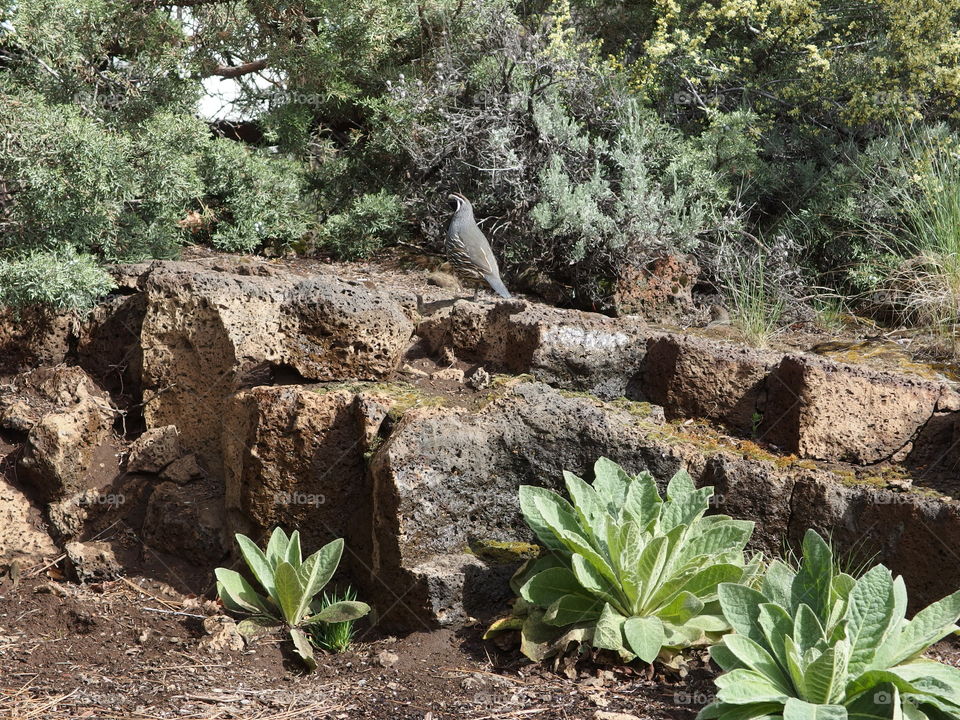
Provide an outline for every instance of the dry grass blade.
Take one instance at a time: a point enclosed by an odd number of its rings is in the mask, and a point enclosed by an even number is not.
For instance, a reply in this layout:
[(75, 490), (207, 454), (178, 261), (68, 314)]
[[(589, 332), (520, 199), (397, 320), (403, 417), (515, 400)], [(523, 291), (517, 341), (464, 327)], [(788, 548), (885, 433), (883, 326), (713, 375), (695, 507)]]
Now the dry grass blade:
[[(19, 720), (30, 720), (34, 718), (41, 718), (45, 720), (58, 717), (50, 711), (77, 693), (78, 687), (68, 693), (49, 698), (36, 698), (30, 693), (31, 687), (24, 686), (14, 691), (0, 689), (5, 697), (0, 698), (0, 716), (15, 718)], [(9, 712), (8, 716), (3, 714)]]

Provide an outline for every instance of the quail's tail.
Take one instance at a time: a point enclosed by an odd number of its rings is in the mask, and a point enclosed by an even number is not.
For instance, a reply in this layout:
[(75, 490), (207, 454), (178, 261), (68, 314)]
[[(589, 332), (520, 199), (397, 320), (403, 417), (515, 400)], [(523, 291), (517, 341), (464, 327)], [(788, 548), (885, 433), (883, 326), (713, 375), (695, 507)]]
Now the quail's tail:
[(495, 292), (502, 297), (508, 299), (512, 297), (511, 294), (497, 275), (485, 275), (484, 278)]

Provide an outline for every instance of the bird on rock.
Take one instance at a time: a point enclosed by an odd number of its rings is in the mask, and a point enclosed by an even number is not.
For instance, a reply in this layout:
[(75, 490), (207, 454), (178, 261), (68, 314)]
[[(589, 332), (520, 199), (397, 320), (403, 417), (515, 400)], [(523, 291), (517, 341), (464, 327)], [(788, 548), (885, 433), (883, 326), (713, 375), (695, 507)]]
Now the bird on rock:
[(456, 208), (447, 230), (445, 249), (448, 257), (458, 274), (472, 280), (484, 279), (496, 293), (504, 298), (510, 298), (511, 294), (501, 280), (496, 259), (485, 236), (476, 223), (470, 201), (463, 194), (453, 193), (448, 197), (456, 203)]

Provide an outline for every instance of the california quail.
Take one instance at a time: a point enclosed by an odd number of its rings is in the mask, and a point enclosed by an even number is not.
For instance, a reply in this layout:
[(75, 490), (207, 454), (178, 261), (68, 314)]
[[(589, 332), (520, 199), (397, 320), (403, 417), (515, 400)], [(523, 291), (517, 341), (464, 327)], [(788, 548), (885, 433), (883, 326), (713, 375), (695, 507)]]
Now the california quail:
[(497, 262), (487, 240), (475, 221), (471, 202), (460, 193), (452, 193), (448, 197), (456, 203), (456, 209), (447, 230), (445, 249), (450, 261), (459, 274), (471, 279), (484, 279), (499, 296), (510, 299), (511, 295), (501, 280)]

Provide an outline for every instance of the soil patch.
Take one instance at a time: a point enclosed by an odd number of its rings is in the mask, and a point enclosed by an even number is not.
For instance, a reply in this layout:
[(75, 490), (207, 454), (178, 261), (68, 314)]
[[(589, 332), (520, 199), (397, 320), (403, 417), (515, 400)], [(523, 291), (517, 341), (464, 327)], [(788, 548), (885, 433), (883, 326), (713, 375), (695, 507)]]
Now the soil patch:
[(281, 637), (263, 637), (243, 652), (208, 653), (203, 646), (203, 619), (217, 608), (212, 602), (180, 594), (158, 581), (134, 578), (84, 586), (53, 581), (44, 576), (0, 583), (0, 718), (187, 718), (191, 719), (224, 718), (372, 718), (376, 720), (463, 718), (596, 718), (600, 712), (625, 713), (641, 718), (692, 718), (710, 693), (712, 673), (701, 658), (692, 662), (684, 678), (628, 667), (602, 667), (585, 660), (574, 667), (556, 669), (531, 664), (514, 650), (503, 650), (481, 640), (483, 627), (416, 633), (401, 638), (381, 637), (361, 626), (355, 646), (347, 653), (320, 655), (317, 673), (304, 675)]

